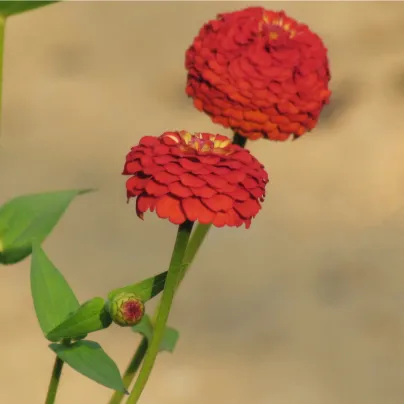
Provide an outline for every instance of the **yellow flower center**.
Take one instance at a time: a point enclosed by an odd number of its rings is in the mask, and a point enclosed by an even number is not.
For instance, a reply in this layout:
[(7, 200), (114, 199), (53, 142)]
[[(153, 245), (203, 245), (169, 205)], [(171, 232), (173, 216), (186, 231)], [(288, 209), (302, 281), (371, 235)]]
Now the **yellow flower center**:
[(231, 143), (230, 139), (220, 135), (215, 135), (204, 133), (192, 133), (185, 131), (178, 132), (179, 137), (173, 135), (169, 135), (170, 138), (179, 144), (179, 148), (184, 151), (195, 150), (200, 153), (210, 153), (223, 155), (227, 155), (233, 153), (232, 149), (228, 147)]
[(293, 38), (296, 34), (296, 31), (293, 29), (291, 29), (291, 24), (286, 22), (282, 17), (278, 18), (271, 19), (268, 14), (264, 14), (261, 21), (260, 26), (260, 30), (261, 32), (264, 24), (269, 27), (269, 38), (272, 40), (278, 39), (281, 33), (287, 33), (289, 36), (289, 38)]

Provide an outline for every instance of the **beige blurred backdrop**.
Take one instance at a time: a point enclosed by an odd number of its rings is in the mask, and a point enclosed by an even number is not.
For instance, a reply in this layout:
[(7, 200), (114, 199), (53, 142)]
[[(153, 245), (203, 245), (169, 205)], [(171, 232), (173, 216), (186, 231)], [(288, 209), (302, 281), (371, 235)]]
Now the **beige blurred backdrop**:
[[(182, 331), (175, 355), (161, 354), (141, 404), (401, 404), (404, 400), (404, 142), (404, 3), (180, 2), (73, 2), (54, 5), (9, 19), (6, 32), (3, 136), (0, 140), (0, 202), (24, 193), (80, 187), (97, 187), (100, 191), (76, 199), (45, 245), (47, 253), (68, 279), (82, 301), (166, 269), (177, 229), (149, 213), (143, 222), (137, 219), (133, 203), (127, 206), (124, 188), (125, 178), (120, 175), (126, 153), (143, 135), (158, 135), (167, 130), (212, 131), (232, 135), (195, 109), (185, 95), (184, 52), (203, 23), (217, 14), (255, 4), (286, 12), (304, 22), (325, 39), (331, 62), (333, 95), (317, 129), (297, 142), (279, 143), (261, 141), (247, 145), (266, 166), (271, 179), (263, 209), (250, 229), (214, 229), (177, 297), (169, 323)], [(35, 319), (29, 288), (29, 261), (0, 269), (0, 404), (43, 403), (53, 359)], [(106, 403), (111, 391), (88, 380), (66, 367), (57, 403)], [(93, 335), (123, 370), (139, 338), (125, 329), (115, 327)]]

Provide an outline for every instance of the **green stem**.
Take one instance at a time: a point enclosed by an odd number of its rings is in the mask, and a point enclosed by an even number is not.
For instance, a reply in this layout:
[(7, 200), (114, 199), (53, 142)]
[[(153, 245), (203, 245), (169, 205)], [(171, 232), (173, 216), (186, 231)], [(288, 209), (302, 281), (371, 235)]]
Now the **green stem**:
[[(123, 377), (123, 381), (125, 388), (129, 388), (142, 362), (147, 350), (148, 342), (147, 338), (143, 337), (140, 344), (137, 349), (132, 359), (125, 372)], [(124, 394), (119, 391), (115, 391), (108, 404), (118, 404), (123, 400)]]
[[(191, 266), (211, 227), (211, 223), (206, 225), (198, 223), (192, 234), (184, 255), (183, 264), (184, 268), (179, 282), (181, 282)], [(129, 388), (136, 374), (145, 355), (147, 347), (147, 340), (144, 336), (130, 363), (124, 373), (123, 378), (124, 384), (126, 388)], [(244, 148), (248, 139), (236, 133), (234, 133), (233, 144), (237, 144)], [(108, 404), (120, 404), (123, 398), (123, 394), (119, 392), (115, 392)], [(158, 306), (156, 313), (160, 310)]]
[(0, 130), (1, 132), (2, 120), (2, 103), (3, 83), (3, 69), (4, 49), (5, 29), (6, 21), (6, 17), (0, 15)]
[(185, 269), (182, 275), (180, 282), (182, 281), (187, 271), (191, 265), (197, 254), (202, 244), (212, 225), (210, 224), (202, 224), (198, 223), (191, 237), (189, 242), (185, 253), (183, 262)]
[(163, 292), (154, 327), (153, 337), (148, 348), (141, 368), (137, 379), (127, 401), (127, 404), (136, 404), (147, 383), (156, 359), (165, 330), (176, 289), (184, 271), (183, 260), (190, 236), (192, 230), (193, 222), (187, 221), (179, 226), (178, 232)]
[(45, 404), (53, 404), (55, 401), (56, 396), (64, 363), (58, 356), (56, 356), (52, 373), (48, 389), (47, 398), (46, 396)]

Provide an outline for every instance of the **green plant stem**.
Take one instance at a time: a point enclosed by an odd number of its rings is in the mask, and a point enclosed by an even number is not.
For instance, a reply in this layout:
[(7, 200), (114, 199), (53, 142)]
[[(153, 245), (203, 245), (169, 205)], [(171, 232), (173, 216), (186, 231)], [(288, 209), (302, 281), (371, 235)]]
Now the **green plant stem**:
[(182, 272), (184, 271), (183, 260), (190, 236), (192, 230), (193, 222), (187, 221), (179, 226), (176, 240), (163, 292), (154, 327), (153, 337), (148, 348), (141, 368), (137, 379), (127, 401), (127, 404), (136, 404), (138, 401), (146, 385), (155, 362), (164, 333), (177, 286), (182, 276)]
[(46, 396), (45, 404), (53, 404), (55, 401), (56, 395), (58, 388), (62, 371), (64, 363), (58, 356), (56, 356), (52, 373), (48, 389), (47, 398)]
[[(132, 382), (142, 362), (147, 350), (148, 342), (147, 338), (143, 337), (140, 344), (137, 349), (122, 378), (125, 388), (128, 389)], [(124, 395), (121, 391), (115, 391), (110, 400), (108, 404), (117, 404), (121, 403), (122, 399), (123, 399)]]
[[(190, 239), (184, 256), (183, 263), (184, 268), (180, 278), (179, 283), (182, 281), (193, 262), (209, 231), (212, 225), (207, 223), (207, 225), (198, 223)], [(126, 388), (129, 388), (137, 372), (146, 353), (147, 347), (147, 341), (146, 337), (143, 337), (128, 366), (124, 373), (123, 378), (124, 384)], [(240, 146), (244, 148), (248, 139), (235, 132), (232, 143)], [(124, 396), (121, 392), (115, 392), (108, 404), (120, 404)], [(159, 305), (153, 320), (153, 323), (159, 309)], [(177, 285), (178, 290), (179, 285)]]
[(1, 135), (2, 119), (2, 106), (3, 80), (3, 69), (4, 49), (5, 29), (6, 21), (6, 17), (0, 15), (0, 133)]

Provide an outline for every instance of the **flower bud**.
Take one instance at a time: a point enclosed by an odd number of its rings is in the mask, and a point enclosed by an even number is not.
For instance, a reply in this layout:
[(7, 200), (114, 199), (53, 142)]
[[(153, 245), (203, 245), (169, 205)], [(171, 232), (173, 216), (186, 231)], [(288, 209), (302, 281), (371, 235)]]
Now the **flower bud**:
[(110, 314), (114, 323), (124, 327), (127, 326), (133, 326), (139, 323), (143, 317), (145, 311), (144, 304), (135, 294), (123, 292), (115, 296), (110, 303), (109, 308)]

